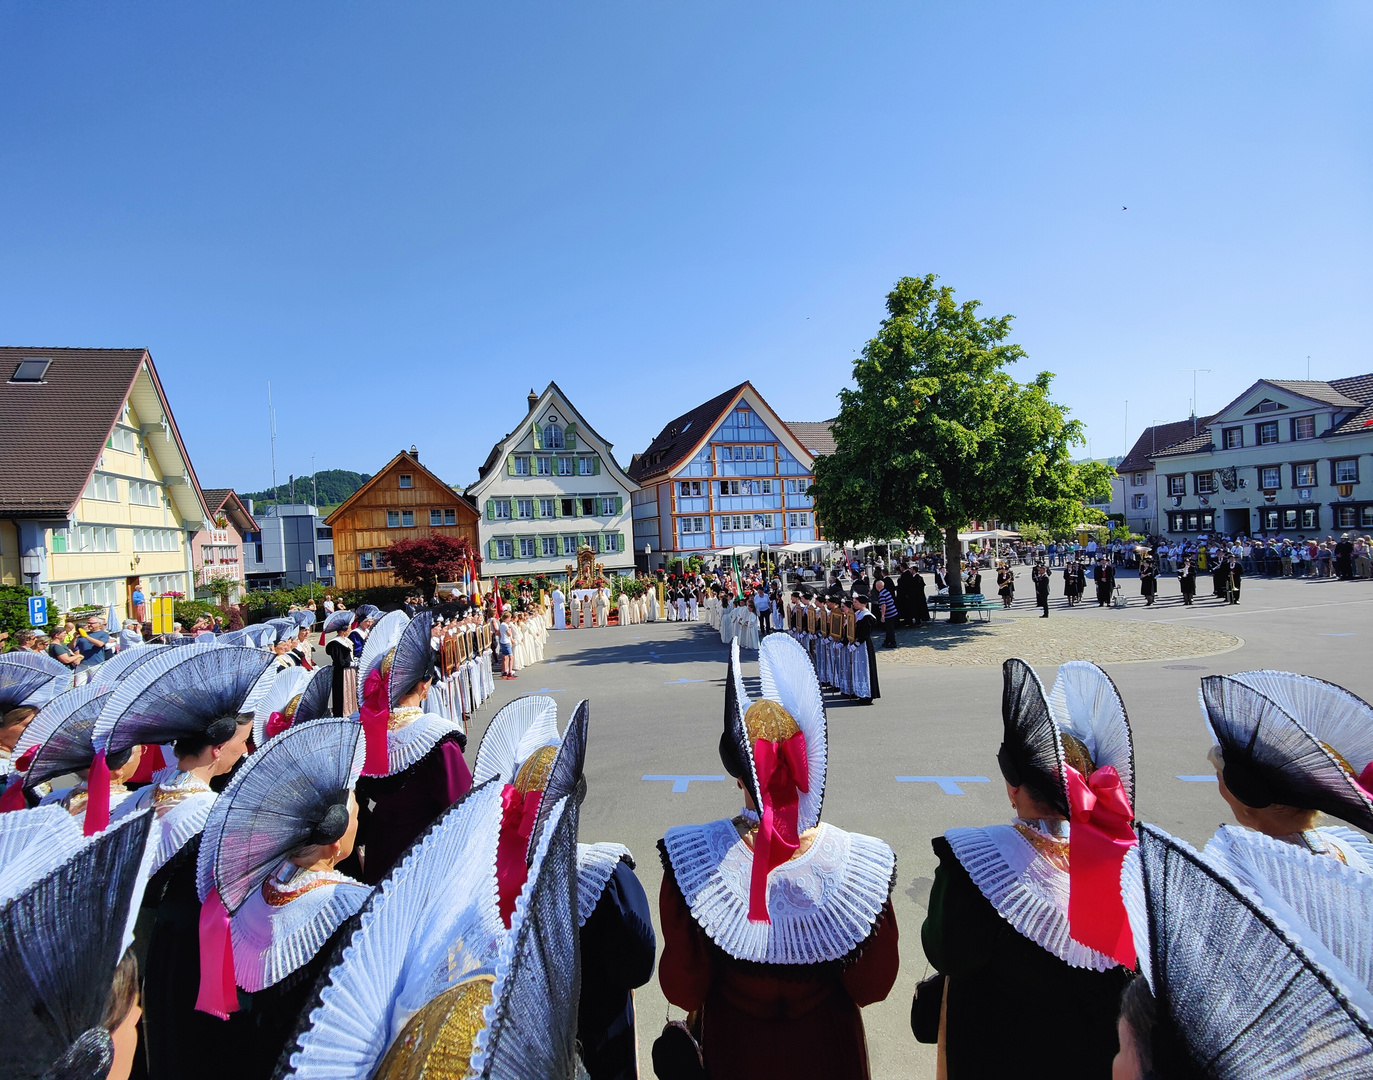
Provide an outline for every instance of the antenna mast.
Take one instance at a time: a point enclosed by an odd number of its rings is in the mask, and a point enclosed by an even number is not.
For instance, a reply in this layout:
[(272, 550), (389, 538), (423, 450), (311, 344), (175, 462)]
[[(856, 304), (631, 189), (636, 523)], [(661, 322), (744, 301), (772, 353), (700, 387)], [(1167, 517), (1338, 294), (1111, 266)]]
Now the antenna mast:
[(279, 494), (275, 469), (275, 441), (276, 431), (275, 416), (272, 401), (270, 379), (267, 384), (269, 400), (269, 433), (271, 452), (271, 465), (273, 484), (273, 498), (274, 502), (279, 500)]
[(1194, 369), (1181, 369), (1193, 373), (1192, 415), (1193, 427), (1193, 436), (1197, 435), (1197, 376), (1198, 372), (1207, 373), (1211, 373), (1211, 369)]

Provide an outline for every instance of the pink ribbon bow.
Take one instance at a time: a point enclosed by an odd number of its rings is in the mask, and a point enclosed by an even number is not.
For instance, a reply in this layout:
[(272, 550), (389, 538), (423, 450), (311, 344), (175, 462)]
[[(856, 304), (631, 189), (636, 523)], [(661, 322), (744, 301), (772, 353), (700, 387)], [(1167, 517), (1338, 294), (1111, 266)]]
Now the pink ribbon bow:
[(234, 962), (229, 916), (216, 887), (212, 886), (202, 904), (199, 920), (200, 983), (195, 1009), (226, 1020), (238, 1007)]
[(108, 827), (110, 815), (110, 771), (107, 763), (105, 750), (101, 749), (96, 754), (88, 773), (87, 783), (88, 795), (83, 825), (83, 834), (87, 836), (95, 835)]
[(1131, 824), (1134, 811), (1114, 766), (1101, 767), (1085, 779), (1079, 771), (1067, 765), (1066, 772), (1071, 818), (1069, 845), (1069, 931), (1072, 938), (1132, 969), (1136, 960), (1133, 937), (1120, 892), (1120, 873), (1126, 852), (1138, 842)]
[(281, 712), (277, 711), (273, 711), (270, 715), (266, 723), (264, 730), (266, 739), (270, 739), (274, 737), (278, 734), (290, 728), (292, 721), (284, 719)]
[(373, 670), (365, 680), (363, 698), (360, 708), (360, 717), (366, 742), (363, 776), (386, 776), (389, 770), (389, 759), (387, 745), (387, 726), (390, 716), (389, 694), (387, 684), (379, 668)]
[(500, 915), (508, 929), (519, 895), (525, 883), (528, 871), (527, 856), (529, 838), (535, 823), (543, 792), (534, 789), (521, 796), (512, 783), (502, 789), (502, 813), (497, 852), (497, 877)]
[(789, 860), (799, 847), (798, 824), (798, 792), (809, 792), (808, 763), (804, 735), (799, 731), (780, 742), (758, 740), (754, 745), (754, 760), (761, 802), (760, 824), (754, 844), (750, 889), (749, 920), (767, 923), (771, 922), (767, 907), (767, 878), (773, 869)]

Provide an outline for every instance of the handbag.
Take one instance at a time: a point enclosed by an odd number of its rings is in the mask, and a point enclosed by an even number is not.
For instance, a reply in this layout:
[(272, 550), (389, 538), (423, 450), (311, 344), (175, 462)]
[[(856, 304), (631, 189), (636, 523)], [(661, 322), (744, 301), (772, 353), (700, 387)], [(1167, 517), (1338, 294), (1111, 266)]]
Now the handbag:
[(918, 1042), (928, 1044), (938, 1044), (939, 1032), (945, 987), (947, 975), (937, 972), (917, 984), (911, 1011), (911, 1029)]
[(687, 1021), (668, 1021), (652, 1047), (652, 1061), (655, 1076), (662, 1080), (709, 1080), (709, 1075), (705, 1067), (703, 1053), (696, 1034), (689, 1025), (690, 1015)]

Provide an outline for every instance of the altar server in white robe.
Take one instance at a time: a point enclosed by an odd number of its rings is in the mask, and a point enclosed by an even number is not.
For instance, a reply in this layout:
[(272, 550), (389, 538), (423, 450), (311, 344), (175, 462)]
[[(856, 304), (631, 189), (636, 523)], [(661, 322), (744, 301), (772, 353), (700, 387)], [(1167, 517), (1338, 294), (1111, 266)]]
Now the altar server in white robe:
[(566, 601), (563, 591), (556, 586), (552, 593), (553, 617), (553, 629), (562, 630), (566, 629)]

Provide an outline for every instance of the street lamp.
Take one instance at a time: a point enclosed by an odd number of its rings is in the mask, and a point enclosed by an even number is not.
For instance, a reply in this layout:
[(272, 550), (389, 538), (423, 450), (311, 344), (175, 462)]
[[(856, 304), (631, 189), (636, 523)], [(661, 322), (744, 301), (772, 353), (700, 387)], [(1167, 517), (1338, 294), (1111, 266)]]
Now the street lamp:
[(305, 569), (310, 576), (310, 597), (312, 603), (313, 601), (313, 589), (315, 565), (313, 560), (307, 560)]
[(645, 557), (645, 568), (646, 572), (651, 573), (651, 545), (647, 542), (644, 549)]

